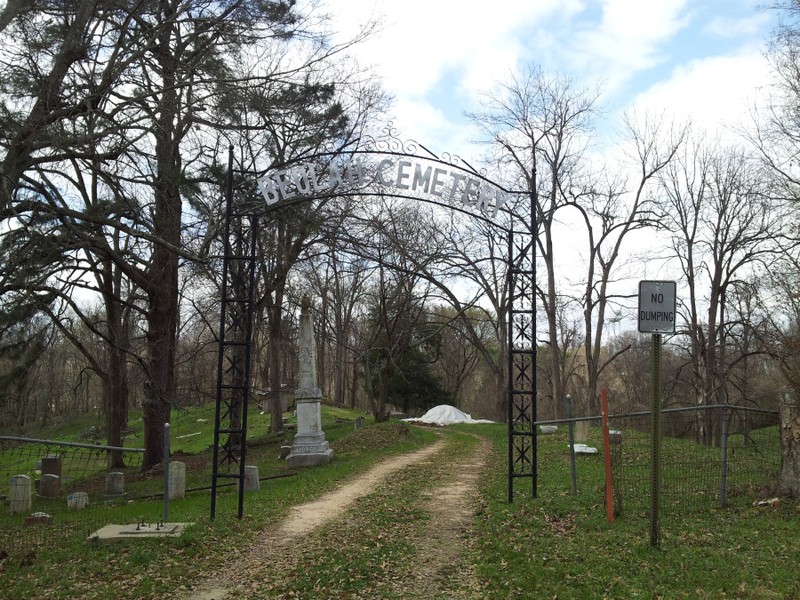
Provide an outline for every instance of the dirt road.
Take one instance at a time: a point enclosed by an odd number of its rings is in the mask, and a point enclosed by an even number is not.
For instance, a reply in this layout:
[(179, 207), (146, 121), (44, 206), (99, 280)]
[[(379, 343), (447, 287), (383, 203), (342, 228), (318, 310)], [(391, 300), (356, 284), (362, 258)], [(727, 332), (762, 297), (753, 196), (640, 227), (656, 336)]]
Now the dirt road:
[[(287, 573), (297, 573), (311, 554), (324, 556), (325, 548), (335, 544), (346, 544), (347, 535), (337, 538), (330, 530), (340, 521), (346, 520), (346, 530), (359, 531), (367, 514), (355, 506), (360, 499), (380, 491), (412, 466), (437, 483), (420, 491), (420, 507), (426, 514), (418, 526), (403, 529), (404, 543), (413, 547), (412, 558), (392, 567), (392, 576), (358, 591), (358, 598), (433, 598), (448, 597), (446, 589), (477, 590), (478, 586), (464, 558), (465, 541), (475, 512), (476, 484), (489, 450), (489, 443), (482, 439), (471, 452), (452, 457), (445, 451), (447, 440), (443, 439), (425, 449), (385, 461), (314, 502), (294, 507), (282, 524), (260, 534), (251, 547), (242, 552), (235, 571), (217, 573), (182, 600), (226, 600), (245, 598), (298, 597), (276, 583)], [(395, 532), (391, 541), (396, 545), (399, 541)]]

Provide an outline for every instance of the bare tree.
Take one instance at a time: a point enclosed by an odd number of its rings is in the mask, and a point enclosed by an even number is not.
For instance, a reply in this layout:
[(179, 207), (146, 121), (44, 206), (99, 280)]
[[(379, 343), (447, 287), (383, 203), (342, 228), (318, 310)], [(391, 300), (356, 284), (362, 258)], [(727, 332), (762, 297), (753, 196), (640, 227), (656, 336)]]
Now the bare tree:
[(491, 373), (491, 392), (492, 417), (502, 421), (507, 416), (507, 300), (508, 296), (507, 275), (508, 251), (507, 240), (495, 224), (467, 215), (452, 213), (445, 218), (438, 218), (432, 210), (423, 225), (428, 240), (437, 242), (423, 261), (415, 254), (410, 255), (415, 271), (436, 288), (436, 300), (453, 308), (453, 317), (461, 322), (447, 325), (458, 330), (480, 355), (482, 363)]
[[(795, 210), (800, 196), (800, 175), (797, 169), (797, 158), (800, 146), (800, 3), (796, 0), (781, 0), (775, 7), (781, 14), (780, 24), (773, 33), (768, 55), (777, 79), (777, 93), (773, 95), (764, 119), (757, 120), (755, 133), (749, 136), (761, 159), (775, 177), (779, 186), (775, 192), (776, 200), (788, 200)], [(793, 317), (797, 312), (794, 300), (796, 287), (784, 288), (789, 294), (774, 307), (770, 305), (767, 310), (786, 308), (789, 315), (788, 324), (777, 321), (771, 329), (774, 333), (774, 341), (770, 346), (778, 350), (778, 363), (786, 377), (792, 392), (784, 396), (781, 409), (782, 455), (781, 488), (796, 497), (800, 496), (800, 396), (797, 378), (797, 324)], [(795, 283), (794, 277), (799, 267), (793, 251), (784, 254), (789, 266), (788, 272), (775, 271), (779, 281)]]
[(772, 271), (770, 278), (761, 280), (757, 301), (761, 312), (764, 316), (761, 327), (756, 327), (754, 332), (766, 354), (773, 358), (783, 374), (787, 385), (779, 393), (781, 449), (781, 469), (778, 486), (781, 491), (795, 498), (800, 497), (800, 446), (797, 442), (798, 430), (800, 422), (800, 351), (800, 304), (797, 293), (798, 277), (800, 265), (796, 251), (786, 253)]
[[(433, 307), (433, 317), (442, 330), (442, 346), (444, 350), (440, 359), (437, 363), (437, 367), (442, 373), (445, 387), (453, 396), (458, 406), (463, 406), (463, 399), (468, 385), (474, 381), (474, 376), (481, 357), (480, 346), (470, 342), (473, 332), (481, 336), (482, 345), (486, 346), (497, 340), (491, 327), (484, 319), (483, 311), (472, 309), (464, 311), (463, 317), (451, 306), (444, 305)], [(466, 325), (467, 321), (473, 325), (470, 330)]]
[[(605, 354), (605, 340), (607, 311), (619, 306), (626, 295), (613, 289), (625, 242), (631, 232), (653, 225), (653, 205), (650, 185), (662, 170), (670, 164), (683, 140), (683, 134), (667, 129), (659, 122), (648, 120), (640, 127), (629, 120), (625, 120), (633, 147), (631, 173), (602, 183), (598, 178), (594, 186), (574, 193), (570, 203), (580, 214), (587, 234), (586, 271), (582, 301), (585, 339), (583, 346), (587, 380), (585, 392), (589, 414), (599, 415), (598, 394), (599, 379), (603, 371), (619, 354)], [(617, 352), (624, 352), (626, 348), (620, 348)]]
[[(686, 325), (678, 331), (688, 337), (687, 351), (696, 406), (726, 402), (727, 366), (734, 357), (724, 355), (729, 349), (724, 337), (728, 322), (729, 296), (737, 282), (750, 279), (765, 271), (781, 250), (777, 242), (783, 235), (783, 213), (769, 196), (769, 177), (740, 149), (697, 143), (686, 147), (679, 160), (665, 169), (661, 176), (664, 210), (660, 220), (672, 236), (671, 255), (680, 267), (688, 295), (680, 304), (680, 311)], [(711, 444), (714, 433), (700, 411), (696, 427), (697, 441)]]
[(427, 303), (431, 300), (432, 284), (425, 275), (425, 270), (438, 261), (437, 240), (431, 234), (425, 214), (414, 203), (383, 201), (363, 208), (357, 218), (350, 218), (348, 232), (355, 251), (374, 265), (372, 276), (366, 283), (366, 313), (360, 324), (359, 354), (363, 365), (364, 382), (371, 411), (378, 421), (388, 418), (388, 403), (408, 405), (408, 395), (400, 392), (412, 379), (428, 388), (431, 401), (438, 395), (444, 395), (439, 382), (430, 370), (430, 363), (436, 360), (440, 326), (429, 323)]
[[(535, 206), (537, 255), (544, 266), (544, 285), (537, 285), (539, 299), (546, 318), (549, 370), (555, 405), (561, 416), (565, 414), (564, 395), (568, 377), (557, 360), (561, 354), (558, 326), (558, 298), (557, 215), (570, 203), (569, 190), (586, 190), (584, 157), (596, 111), (598, 92), (578, 88), (566, 77), (548, 77), (538, 68), (528, 68), (520, 78), (512, 77), (509, 83), (502, 86), (500, 93), (487, 95), (485, 111), (473, 116), (493, 146), (498, 164), (505, 170), (513, 188), (526, 190), (529, 202)], [(526, 222), (525, 213), (515, 216)]]
[(363, 311), (366, 281), (371, 271), (371, 265), (366, 259), (353, 253), (353, 248), (337, 237), (325, 241), (325, 251), (316, 258), (305, 263), (302, 272), (316, 297), (320, 297), (319, 341), (321, 346), (319, 356), (319, 372), (329, 379), (325, 387), (334, 403), (355, 408), (356, 399), (352, 392), (352, 385), (358, 361), (354, 331), (355, 321)]

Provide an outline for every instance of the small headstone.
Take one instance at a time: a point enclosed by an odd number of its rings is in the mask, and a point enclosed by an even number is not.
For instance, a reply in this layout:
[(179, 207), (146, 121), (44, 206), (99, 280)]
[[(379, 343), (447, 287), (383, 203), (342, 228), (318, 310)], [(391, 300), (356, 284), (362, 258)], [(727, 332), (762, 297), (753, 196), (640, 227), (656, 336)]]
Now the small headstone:
[(42, 474), (49, 474), (61, 476), (61, 471), (62, 463), (60, 455), (54, 454), (56, 455), (46, 455), (41, 461), (41, 470)]
[(124, 473), (120, 472), (109, 472), (106, 476), (106, 497), (111, 498), (120, 497), (125, 495), (124, 484)]
[(31, 511), (32, 505), (32, 494), (33, 484), (30, 476), (26, 475), (17, 475), (10, 478), (10, 504), (11, 512), (15, 514), (20, 513), (26, 513)]
[(556, 425), (541, 425), (539, 430), (541, 434), (553, 434), (557, 432), (558, 428)]
[(186, 467), (185, 463), (178, 461), (170, 461), (169, 466), (168, 478), (169, 490), (169, 500), (179, 499), (185, 498)]
[(55, 474), (44, 473), (41, 478), (38, 491), (39, 496), (46, 498), (58, 498), (60, 494), (60, 476)]
[(260, 489), (260, 485), (258, 467), (254, 465), (246, 465), (244, 471), (244, 491), (256, 491)]
[(73, 492), (67, 496), (67, 507), (70, 509), (79, 510), (86, 509), (89, 504), (89, 496), (87, 492)]
[(280, 449), (280, 459), (283, 460), (291, 453), (292, 447), (293, 446), (287, 445), (283, 445)]
[(355, 430), (357, 430), (363, 427), (364, 423), (364, 419), (361, 415), (359, 417), (355, 419)]
[(585, 444), (579, 443), (574, 443), (573, 447), (575, 454), (598, 454), (598, 449), (594, 447), (591, 447)]
[(588, 440), (589, 426), (589, 421), (579, 421), (575, 423), (574, 427), (575, 443), (586, 444)]

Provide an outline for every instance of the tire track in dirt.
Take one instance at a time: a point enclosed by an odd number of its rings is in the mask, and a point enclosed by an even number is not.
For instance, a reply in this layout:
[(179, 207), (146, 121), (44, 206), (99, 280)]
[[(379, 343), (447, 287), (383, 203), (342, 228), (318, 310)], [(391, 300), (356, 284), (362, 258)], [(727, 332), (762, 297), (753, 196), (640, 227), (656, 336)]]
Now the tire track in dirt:
[(427, 527), (415, 538), (415, 554), (410, 564), (406, 567), (404, 576), (394, 583), (390, 592), (401, 597), (419, 599), (436, 598), (480, 598), (480, 586), (464, 551), (469, 542), (469, 534), (477, 506), (477, 484), (491, 450), (491, 442), (481, 437), (481, 443), (470, 453), (459, 460), (448, 463), (444, 468), (443, 483), (428, 492), (425, 510), (431, 515)]

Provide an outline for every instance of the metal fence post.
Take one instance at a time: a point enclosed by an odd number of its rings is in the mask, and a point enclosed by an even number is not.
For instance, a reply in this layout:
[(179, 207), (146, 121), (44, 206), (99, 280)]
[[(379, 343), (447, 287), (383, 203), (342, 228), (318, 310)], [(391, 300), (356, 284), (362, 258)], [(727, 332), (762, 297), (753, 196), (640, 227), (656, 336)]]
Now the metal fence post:
[(572, 399), (571, 395), (566, 395), (567, 407), (568, 424), (571, 470), (571, 489), (573, 495), (577, 494), (576, 477), (576, 468), (574, 442), (574, 433), (573, 410)]
[(164, 423), (164, 441), (163, 445), (164, 449), (163, 466), (163, 485), (164, 489), (163, 504), (163, 523), (167, 523), (169, 518), (169, 475), (170, 453), (170, 423)]
[(726, 507), (727, 492), (728, 448), (729, 414), (728, 408), (726, 405), (722, 414), (721, 455), (720, 493), (720, 507)]

